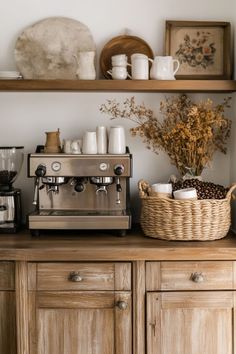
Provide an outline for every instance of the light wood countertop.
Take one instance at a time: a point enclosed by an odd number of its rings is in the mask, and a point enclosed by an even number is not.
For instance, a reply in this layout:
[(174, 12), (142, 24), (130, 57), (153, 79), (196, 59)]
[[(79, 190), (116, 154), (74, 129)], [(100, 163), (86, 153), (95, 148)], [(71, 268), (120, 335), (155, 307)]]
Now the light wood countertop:
[(32, 237), (29, 231), (22, 231), (16, 234), (0, 234), (0, 260), (52, 261), (113, 261), (117, 260), (122, 261), (155, 260), (236, 260), (236, 235), (231, 233), (224, 239), (213, 241), (196, 242), (166, 241), (145, 237), (139, 229), (130, 231), (125, 237), (118, 237), (107, 231), (90, 232), (86, 231), (66, 232), (44, 232), (38, 237)]

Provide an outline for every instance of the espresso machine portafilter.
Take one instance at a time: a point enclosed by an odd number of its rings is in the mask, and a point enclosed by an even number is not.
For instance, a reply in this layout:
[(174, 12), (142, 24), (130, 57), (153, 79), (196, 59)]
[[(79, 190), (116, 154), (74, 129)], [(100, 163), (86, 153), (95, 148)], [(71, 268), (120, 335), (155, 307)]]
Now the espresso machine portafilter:
[(28, 155), (28, 176), (34, 178), (35, 184), (33, 203), (35, 210), (29, 214), (28, 219), (29, 228), (33, 234), (38, 234), (40, 230), (47, 229), (56, 229), (79, 230), (88, 229), (95, 230), (103, 229), (118, 230), (121, 235), (131, 227), (130, 198), (130, 194), (129, 183), (132, 172), (132, 157), (127, 147), (127, 153), (120, 155), (107, 154), (103, 155), (90, 155), (80, 154), (78, 155), (59, 153), (54, 154), (36, 153)]

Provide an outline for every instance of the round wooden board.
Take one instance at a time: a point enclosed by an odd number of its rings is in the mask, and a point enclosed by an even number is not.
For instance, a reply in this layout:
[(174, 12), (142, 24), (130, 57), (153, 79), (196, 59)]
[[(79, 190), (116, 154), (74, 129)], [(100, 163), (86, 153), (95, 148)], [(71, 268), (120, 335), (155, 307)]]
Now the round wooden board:
[(50, 17), (37, 22), (26, 28), (17, 39), (15, 47), (15, 54), (16, 66), (25, 79), (64, 79), (77, 80), (76, 74), (78, 67), (76, 57), (80, 51), (95, 51), (95, 44), (91, 33), (87, 26), (76, 20), (64, 17)]
[[(111, 76), (106, 72), (112, 68), (111, 57), (118, 54), (126, 54), (128, 58), (128, 62), (130, 63), (130, 56), (135, 53), (141, 53), (146, 55), (153, 60), (154, 57), (153, 52), (149, 45), (142, 39), (138, 37), (134, 36), (126, 35), (118, 36), (113, 38), (106, 44), (102, 50), (100, 57), (100, 66), (101, 72), (106, 79), (111, 79)], [(129, 66), (128, 69), (129, 72)]]

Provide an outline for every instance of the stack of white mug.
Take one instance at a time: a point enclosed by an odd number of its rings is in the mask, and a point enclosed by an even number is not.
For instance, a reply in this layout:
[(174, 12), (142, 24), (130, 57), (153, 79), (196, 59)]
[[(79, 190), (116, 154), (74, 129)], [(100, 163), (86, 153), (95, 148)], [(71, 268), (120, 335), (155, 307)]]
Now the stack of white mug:
[(124, 127), (116, 125), (111, 127), (110, 126), (109, 135), (107, 132), (107, 128), (104, 126), (98, 126), (95, 131), (86, 131), (83, 136), (83, 139), (77, 139), (72, 141), (70, 140), (64, 140), (64, 153), (75, 154), (81, 154), (79, 153), (88, 154), (124, 154), (126, 151), (126, 147), (125, 134)]
[(112, 79), (119, 80), (123, 80), (127, 79), (127, 77), (131, 78), (129, 74), (128, 75), (127, 67), (128, 63), (127, 60), (127, 56), (124, 54), (118, 54), (120, 55), (116, 55), (112, 56), (111, 60), (112, 64), (112, 69), (107, 71), (108, 74), (112, 76)]
[[(125, 54), (121, 54), (112, 56), (111, 60), (112, 64), (112, 69), (107, 71), (108, 74), (111, 75), (112, 79), (119, 80), (123, 80), (127, 79), (127, 77), (133, 80), (148, 80), (149, 78), (149, 61), (153, 62), (152, 61), (147, 55), (140, 53), (135, 53), (131, 55), (131, 64), (127, 62), (127, 57)], [(127, 66), (131, 66), (131, 75), (129, 75), (127, 70)]]

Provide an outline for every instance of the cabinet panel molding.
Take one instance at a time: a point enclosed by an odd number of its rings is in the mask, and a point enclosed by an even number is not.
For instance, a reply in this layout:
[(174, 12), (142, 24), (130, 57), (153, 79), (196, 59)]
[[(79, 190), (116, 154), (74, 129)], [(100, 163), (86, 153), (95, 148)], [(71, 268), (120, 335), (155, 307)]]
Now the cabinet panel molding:
[(17, 336), (17, 354), (29, 354), (29, 330), (28, 321), (29, 317), (28, 308), (28, 271), (27, 262), (23, 261), (18, 261), (15, 265), (15, 280), (16, 302), (16, 314)]
[(84, 308), (82, 307), (91, 308), (114, 308), (115, 303), (114, 302), (114, 292), (88, 292), (84, 291), (80, 292), (47, 292), (41, 291), (37, 293), (37, 306), (40, 308)]
[(125, 262), (127, 263), (117, 263), (119, 262), (115, 263), (115, 290), (117, 290), (122, 291), (122, 290), (126, 291), (131, 290), (131, 263)]

